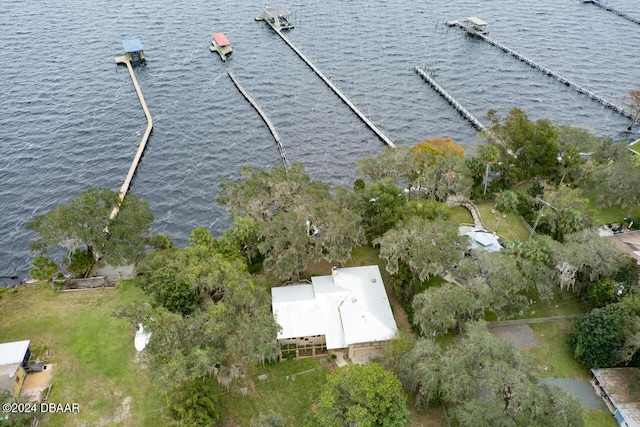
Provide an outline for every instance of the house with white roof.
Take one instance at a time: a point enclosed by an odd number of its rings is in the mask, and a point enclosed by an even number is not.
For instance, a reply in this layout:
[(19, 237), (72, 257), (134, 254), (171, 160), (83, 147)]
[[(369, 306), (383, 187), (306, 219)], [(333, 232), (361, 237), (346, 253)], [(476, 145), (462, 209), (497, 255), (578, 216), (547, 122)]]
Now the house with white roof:
[(281, 356), (295, 353), (296, 357), (313, 357), (331, 350), (348, 350), (348, 358), (372, 354), (382, 344), (395, 336), (397, 328), (378, 266), (362, 266), (364, 267), (334, 268), (331, 275), (312, 277), (312, 284), (302, 284), (271, 288), (273, 313), (281, 329), (278, 333), (277, 339), (281, 349)]
[(17, 396), (21, 392), (26, 376), (26, 372), (25, 368), (30, 357), (30, 349), (29, 351), (30, 340), (5, 343), (0, 344), (0, 388), (10, 391)]

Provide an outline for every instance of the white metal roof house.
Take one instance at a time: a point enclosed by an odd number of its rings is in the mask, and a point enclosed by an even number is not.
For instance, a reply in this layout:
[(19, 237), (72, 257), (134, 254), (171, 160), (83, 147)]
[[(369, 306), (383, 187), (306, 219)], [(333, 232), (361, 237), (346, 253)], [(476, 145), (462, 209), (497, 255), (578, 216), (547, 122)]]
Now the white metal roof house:
[(346, 268), (334, 268), (332, 275), (312, 277), (312, 284), (304, 284), (272, 288), (272, 305), (274, 315), (281, 328), (277, 338), (283, 352), (295, 353), (295, 357), (313, 356), (326, 350), (348, 349), (350, 358), (367, 355), (373, 352), (384, 342), (395, 336), (397, 328), (378, 266), (365, 266)]
[(0, 388), (10, 391), (16, 396), (20, 393), (26, 377), (26, 372), (24, 368), (29, 359), (30, 355), (29, 346), (30, 340), (5, 343), (0, 344)]

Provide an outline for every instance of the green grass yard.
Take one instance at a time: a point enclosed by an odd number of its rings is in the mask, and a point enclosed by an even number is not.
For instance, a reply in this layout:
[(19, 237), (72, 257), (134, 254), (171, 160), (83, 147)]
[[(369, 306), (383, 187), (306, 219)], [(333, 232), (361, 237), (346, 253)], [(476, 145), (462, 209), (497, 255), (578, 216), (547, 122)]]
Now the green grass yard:
[(493, 202), (482, 202), (477, 205), (483, 224), (488, 231), (495, 232), (497, 228), (497, 233), (503, 238), (508, 241), (523, 241), (529, 239), (529, 232), (522, 223), (515, 213), (511, 213), (506, 216), (506, 218), (498, 219), (501, 216), (499, 212), (495, 210), (495, 206)]
[[(526, 349), (534, 361), (534, 376), (541, 378), (570, 378), (586, 380), (590, 379), (590, 371), (576, 360), (566, 342), (566, 335), (570, 328), (572, 320), (555, 322), (530, 324), (538, 344)], [(585, 427), (616, 427), (617, 423), (609, 411), (605, 409), (600, 410), (583, 408), (583, 419)]]
[(128, 285), (125, 290), (99, 290), (57, 293), (48, 287), (23, 287), (3, 290), (0, 294), (0, 342), (30, 339), (33, 356), (44, 356), (47, 363), (53, 363), (53, 385), (48, 402), (61, 403), (79, 403), (80, 414), (48, 414), (43, 425), (52, 426), (87, 425), (122, 425), (127, 426), (154, 425), (163, 406), (163, 396), (136, 360), (136, 352), (133, 344), (134, 330), (122, 320), (111, 315), (119, 305), (143, 297), (141, 291), (133, 285)]

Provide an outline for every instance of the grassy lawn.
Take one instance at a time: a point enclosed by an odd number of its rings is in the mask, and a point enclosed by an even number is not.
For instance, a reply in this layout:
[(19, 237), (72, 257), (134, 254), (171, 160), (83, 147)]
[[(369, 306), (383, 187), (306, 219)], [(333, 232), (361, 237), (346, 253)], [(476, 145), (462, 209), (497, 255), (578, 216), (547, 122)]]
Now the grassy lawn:
[(584, 379), (588, 380), (590, 376), (588, 369), (586, 368), (575, 359), (566, 341), (566, 335), (570, 329), (572, 320), (556, 322), (529, 324), (534, 333), (538, 344), (530, 348), (529, 351), (536, 363), (534, 376), (542, 378), (571, 378)]
[(534, 302), (524, 311), (522, 315), (514, 316), (510, 317), (504, 320), (520, 319), (537, 318), (577, 314), (581, 314), (585, 312), (584, 306), (577, 295), (569, 291), (564, 291), (552, 299), (547, 301), (542, 301), (537, 297), (537, 293), (533, 292), (526, 297)]
[(79, 292), (57, 293), (47, 287), (22, 287), (3, 291), (0, 295), (0, 342), (30, 339), (33, 356), (44, 357), (46, 362), (53, 364), (53, 384), (49, 402), (60, 403), (79, 403), (80, 414), (49, 414), (44, 421), (46, 426), (91, 425), (152, 425), (158, 420), (158, 408), (163, 408), (162, 396), (153, 391), (158, 389), (135, 360), (136, 352), (133, 344), (134, 332), (123, 320), (111, 315), (118, 306), (129, 301), (144, 297), (139, 289), (129, 283), (125, 290), (98, 290)]
[[(566, 342), (566, 335), (570, 328), (572, 320), (565, 321), (533, 324), (529, 325), (534, 332), (537, 341), (536, 345), (527, 349), (535, 361), (534, 370), (534, 376), (541, 378), (570, 378), (590, 380), (590, 371), (576, 360)], [(616, 427), (617, 423), (610, 412), (606, 409), (591, 409), (583, 408), (583, 419), (585, 427)]]
[(582, 416), (585, 427), (617, 427), (618, 423), (613, 416), (609, 411), (603, 411), (584, 408)]
[[(506, 217), (501, 219), (499, 225), (495, 215), (500, 215), (495, 209), (493, 202), (483, 202), (476, 205), (479, 211), (482, 219), (482, 222), (488, 231), (493, 232), (498, 228), (498, 234), (507, 241), (521, 241), (529, 239), (529, 233), (516, 215), (515, 213), (509, 213)], [(495, 214), (491, 211), (494, 210)]]
[[(606, 224), (618, 222), (622, 222), (627, 215), (627, 209), (620, 206), (606, 206), (600, 207), (597, 203), (597, 196), (593, 191), (585, 190), (582, 196), (589, 200), (589, 206), (593, 212), (594, 220), (596, 224)], [(636, 218), (640, 217), (640, 207), (634, 206), (631, 211), (631, 217)]]
[(450, 221), (456, 224), (473, 224), (473, 218), (470, 212), (465, 208), (459, 206), (451, 208), (451, 214)]
[[(252, 418), (261, 413), (267, 413), (273, 410), (285, 417), (287, 426), (299, 426), (307, 413), (320, 394), (329, 369), (323, 360), (305, 359), (301, 360), (292, 360), (267, 365), (253, 369), (251, 373), (237, 383), (234, 383), (229, 391), (225, 391), (222, 397), (223, 417), (230, 425), (249, 426)], [(247, 395), (243, 396), (239, 390), (243, 387), (247, 387)], [(264, 374), (268, 375), (265, 381), (258, 380), (258, 376)], [(294, 379), (293, 374), (297, 374)]]
[(629, 148), (639, 153), (640, 153), (640, 140), (637, 141), (629, 145)]

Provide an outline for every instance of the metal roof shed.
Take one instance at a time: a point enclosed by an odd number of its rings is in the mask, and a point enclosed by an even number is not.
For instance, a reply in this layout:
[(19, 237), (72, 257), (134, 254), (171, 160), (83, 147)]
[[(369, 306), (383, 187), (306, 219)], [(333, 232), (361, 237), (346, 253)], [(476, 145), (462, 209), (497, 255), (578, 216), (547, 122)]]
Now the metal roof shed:
[(124, 40), (122, 43), (126, 54), (127, 53), (132, 53), (142, 51), (144, 50), (140, 39), (132, 39), (130, 40)]
[(467, 20), (472, 24), (481, 27), (487, 26), (488, 24), (488, 23), (476, 17), (468, 17)]
[(29, 348), (30, 340), (21, 341), (5, 343), (0, 344), (0, 366), (12, 365), (17, 364), (21, 364), (24, 360)]
[(217, 45), (221, 47), (229, 46), (231, 44), (223, 33), (215, 33), (214, 32), (213, 37)]

